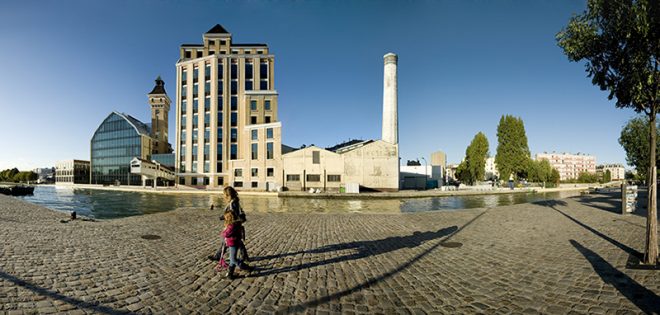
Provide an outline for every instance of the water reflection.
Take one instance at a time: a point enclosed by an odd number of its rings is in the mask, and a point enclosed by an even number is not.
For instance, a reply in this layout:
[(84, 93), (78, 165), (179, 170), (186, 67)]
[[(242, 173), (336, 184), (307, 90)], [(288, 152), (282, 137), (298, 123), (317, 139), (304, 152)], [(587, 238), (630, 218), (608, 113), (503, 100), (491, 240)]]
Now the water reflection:
[[(474, 208), (485, 208), (531, 202), (548, 199), (563, 198), (577, 195), (577, 192), (557, 192), (541, 194), (509, 194), (470, 196), (457, 196), (404, 199), (357, 199), (353, 200), (333, 198), (288, 198), (243, 196), (240, 201), (246, 212), (267, 212), (340, 213), (353, 212), (390, 213), (452, 210)], [(80, 215), (104, 219), (146, 214), (173, 210), (179, 208), (191, 208), (209, 209), (212, 204), (218, 212), (225, 207), (222, 195), (170, 194), (159, 194), (62, 188), (51, 186), (37, 186), (33, 195), (21, 197), (27, 201), (60, 211), (76, 211)]]

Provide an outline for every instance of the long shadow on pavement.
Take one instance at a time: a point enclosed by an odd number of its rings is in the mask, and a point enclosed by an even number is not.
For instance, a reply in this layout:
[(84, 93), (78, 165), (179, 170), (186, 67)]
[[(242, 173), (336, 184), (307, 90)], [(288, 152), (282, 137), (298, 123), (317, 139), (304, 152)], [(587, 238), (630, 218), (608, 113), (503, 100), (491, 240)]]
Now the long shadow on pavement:
[[(374, 256), (398, 250), (404, 248), (413, 248), (418, 246), (427, 241), (440, 238), (448, 235), (458, 230), (458, 226), (452, 226), (433, 232), (415, 232), (411, 235), (407, 236), (394, 236), (379, 240), (351, 242), (324, 246), (319, 248), (307, 251), (295, 252), (269, 256), (272, 258), (279, 258), (303, 253), (316, 254), (336, 252), (347, 250), (352, 250), (352, 253), (323, 260), (267, 270), (262, 268), (258, 271), (254, 272), (252, 276), (262, 276), (300, 270), (324, 265)], [(259, 261), (265, 258), (260, 256)]]
[(642, 254), (636, 250), (612, 238), (589, 226), (562, 211), (556, 208), (558, 205), (563, 206), (567, 206), (567, 202), (560, 200), (547, 200), (545, 201), (535, 202), (535, 204), (542, 205), (549, 207), (567, 218), (577, 224), (589, 231), (623, 250), (627, 253), (641, 259)]
[(125, 311), (121, 311), (105, 306), (96, 304), (92, 302), (87, 302), (66, 296), (61, 294), (36, 285), (4, 272), (0, 270), (0, 278), (11, 282), (15, 285), (25, 288), (38, 294), (44, 296), (70, 304), (76, 307), (90, 310), (94, 312), (113, 315), (118, 314), (132, 314), (131, 312)]
[(596, 253), (583, 246), (575, 240), (570, 240), (571, 244), (587, 259), (594, 269), (604, 282), (613, 286), (630, 301), (636, 305), (641, 310), (647, 314), (658, 314), (660, 311), (660, 297), (653, 292), (644, 287), (628, 276), (615, 268)]
[[(327, 296), (322, 297), (290, 307), (285, 311), (290, 312), (296, 312), (300, 313), (305, 311), (306, 309), (315, 307), (322, 304), (332, 301), (368, 288), (378, 283), (394, 276), (412, 265), (433, 251), (438, 247), (444, 244), (465, 228), (470, 225), (487, 212), (489, 210), (486, 210), (477, 215), (457, 230), (455, 226), (443, 229), (437, 232), (432, 232), (436, 234), (447, 233), (448, 236), (436, 244), (425, 250), (408, 261), (389, 271), (377, 277), (369, 279), (366, 281), (344, 290)], [(414, 244), (413, 242), (408, 244)]]

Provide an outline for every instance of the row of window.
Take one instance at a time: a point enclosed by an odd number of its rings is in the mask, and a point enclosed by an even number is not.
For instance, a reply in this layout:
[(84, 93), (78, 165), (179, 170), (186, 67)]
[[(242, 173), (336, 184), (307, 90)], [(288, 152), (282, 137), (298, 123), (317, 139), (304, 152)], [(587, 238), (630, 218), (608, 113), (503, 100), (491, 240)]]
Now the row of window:
[[(256, 54), (264, 54), (264, 50), (257, 50), (253, 51), (248, 49), (244, 49), (242, 53), (247, 55), (255, 53)], [(193, 58), (193, 50), (184, 50), (184, 58), (188, 59)], [(215, 55), (216, 53), (212, 46), (215, 44), (209, 44), (208, 49), (208, 55)], [(203, 50), (198, 50), (194, 54), (195, 58), (203, 58)], [(218, 53), (222, 55), (227, 54), (227, 50), (221, 48)], [(232, 54), (241, 54), (241, 51), (233, 49), (231, 51)], [(222, 42), (221, 47), (225, 45)]]
[[(269, 76), (269, 64), (267, 59), (262, 59), (259, 65), (260, 80), (267, 80)], [(254, 68), (251, 60), (246, 60), (244, 65), (245, 79), (250, 80), (254, 79)], [(237, 59), (232, 59), (230, 67), (230, 78), (235, 80), (238, 79), (238, 72), (239, 72)], [(206, 83), (210, 83), (211, 77), (211, 65), (207, 63), (205, 66), (204, 76), (204, 80)], [(197, 85), (197, 82), (201, 82), (199, 79), (199, 66), (193, 66), (193, 84)], [(222, 63), (219, 63), (217, 67), (217, 74), (218, 80), (222, 80), (224, 77), (224, 68)], [(182, 68), (181, 76), (182, 86), (186, 86), (188, 79), (187, 75), (188, 73), (186, 68)], [(209, 91), (210, 87), (205, 90)]]
[[(235, 169), (234, 170), (234, 176), (237, 177), (243, 177), (243, 169), (241, 168), (237, 168)], [(274, 168), (266, 168), (266, 176), (269, 177), (273, 177), (274, 175)], [(259, 173), (259, 169), (257, 168), (251, 168), (251, 177), (257, 177)]]
[[(321, 175), (315, 174), (307, 174), (306, 177), (306, 181), (309, 182), (320, 182), (321, 180)], [(298, 174), (287, 174), (286, 177), (286, 181), (289, 182), (299, 182), (300, 180), (300, 175)], [(341, 175), (327, 175), (326, 180), (328, 182), (340, 182), (341, 180)]]

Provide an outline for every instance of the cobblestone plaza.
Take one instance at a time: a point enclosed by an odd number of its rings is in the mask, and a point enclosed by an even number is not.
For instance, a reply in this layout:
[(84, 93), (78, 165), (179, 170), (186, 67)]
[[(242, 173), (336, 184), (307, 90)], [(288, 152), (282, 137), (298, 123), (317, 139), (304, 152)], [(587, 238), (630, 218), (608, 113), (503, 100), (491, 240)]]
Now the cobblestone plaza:
[(614, 195), (590, 195), (560, 200), (485, 209), (401, 214), (359, 214), (250, 213), (248, 208), (247, 246), (257, 270), (249, 276), (230, 281), (213, 270), (214, 263), (205, 258), (218, 247), (219, 212), (202, 209), (182, 209), (163, 213), (101, 221), (68, 221), (68, 215), (0, 195), (0, 236), (2, 243), (0, 266), (0, 314), (60, 313), (65, 314), (102, 313), (174, 314), (271, 313), (449, 314), (470, 313), (501, 314), (517, 313), (530, 314), (631, 314), (660, 312), (660, 275), (657, 270), (626, 269), (630, 256), (643, 249), (646, 218), (638, 215), (619, 216), (617, 200)]

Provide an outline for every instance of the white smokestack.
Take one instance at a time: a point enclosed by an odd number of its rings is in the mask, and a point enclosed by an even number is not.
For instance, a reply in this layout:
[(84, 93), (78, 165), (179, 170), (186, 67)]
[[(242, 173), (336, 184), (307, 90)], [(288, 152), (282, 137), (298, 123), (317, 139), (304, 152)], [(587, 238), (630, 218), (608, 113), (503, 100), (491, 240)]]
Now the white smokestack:
[(383, 102), (382, 140), (394, 144), (398, 144), (398, 124), (397, 73), (397, 63), (398, 59), (397, 54), (389, 53), (384, 56), (384, 79)]

